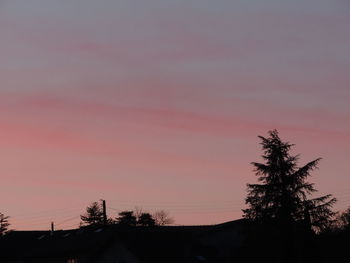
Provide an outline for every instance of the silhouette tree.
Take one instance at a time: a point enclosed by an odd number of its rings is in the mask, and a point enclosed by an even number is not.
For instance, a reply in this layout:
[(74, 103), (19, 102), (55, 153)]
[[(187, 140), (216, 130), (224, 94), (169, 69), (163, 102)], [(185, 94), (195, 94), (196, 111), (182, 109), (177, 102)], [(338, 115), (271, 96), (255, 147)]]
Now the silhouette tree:
[(116, 219), (116, 223), (125, 226), (136, 226), (137, 222), (137, 220), (136, 216), (135, 216), (133, 211), (123, 211), (117, 214), (120, 216), (117, 218)]
[(156, 225), (156, 221), (155, 220), (150, 213), (143, 213), (138, 217), (137, 221), (137, 225), (142, 226), (154, 226)]
[(267, 257), (274, 257), (279, 262), (297, 262), (297, 253), (301, 253), (306, 261), (314, 257), (318, 254), (313, 251), (313, 242), (314, 238), (313, 233), (316, 231), (321, 231), (327, 228), (335, 214), (331, 209), (336, 200), (331, 195), (327, 195), (316, 198), (310, 198), (311, 194), (317, 191), (312, 183), (306, 182), (311, 171), (317, 168), (320, 158), (314, 160), (301, 167), (298, 167), (299, 155), (291, 155), (290, 152), (293, 145), (288, 142), (283, 142), (280, 138), (277, 130), (269, 131), (269, 136), (267, 138), (260, 136), (263, 153), (262, 157), (265, 162), (261, 163), (253, 162), (252, 164), (259, 183), (255, 184), (248, 184), (248, 194), (245, 201), (249, 208), (243, 210), (244, 217), (255, 223), (255, 226), (264, 226), (258, 227), (253, 239), (253, 246), (263, 252), (274, 248), (274, 252), (268, 253)]
[(350, 206), (348, 209), (343, 212), (339, 214), (338, 215), (334, 223), (334, 228), (338, 230), (350, 230)]
[(170, 217), (169, 218), (169, 213), (163, 210), (157, 210), (153, 215), (153, 217), (155, 221), (156, 225), (160, 226), (169, 225), (174, 223), (174, 219)]
[(5, 216), (4, 214), (0, 213), (0, 237), (4, 235), (8, 232), (8, 228), (10, 225), (9, 220), (8, 222), (9, 216)]
[(103, 210), (99, 204), (97, 203), (99, 202), (93, 202), (91, 205), (86, 208), (86, 214), (80, 216), (82, 221), (82, 225), (100, 225), (104, 224), (104, 221)]
[(140, 206), (136, 206), (133, 211), (133, 213), (137, 220), (139, 219), (139, 218), (144, 212), (143, 208)]
[(306, 181), (311, 171), (317, 168), (320, 158), (314, 160), (301, 167), (296, 166), (300, 155), (291, 156), (290, 151), (293, 145), (288, 142), (283, 142), (279, 137), (277, 130), (269, 131), (269, 137), (267, 138), (260, 136), (263, 153), (262, 157), (266, 163), (261, 163), (253, 162), (254, 170), (258, 178), (259, 184), (248, 184), (248, 194), (246, 199), (246, 203), (249, 207), (243, 211), (245, 218), (262, 223), (273, 223), (285, 228), (289, 228), (293, 225), (299, 224), (316, 231), (320, 231), (328, 225), (334, 214), (331, 210), (332, 205), (337, 201), (329, 195), (327, 195), (312, 199), (308, 197), (316, 191), (313, 184)]
[(119, 216), (112, 222), (114, 223), (125, 226), (158, 226), (170, 224), (174, 222), (174, 220), (173, 219), (169, 217), (168, 213), (162, 210), (157, 211), (152, 215), (151, 213), (145, 212), (143, 211), (142, 207), (136, 207), (134, 211), (131, 210), (125, 211), (118, 213)]

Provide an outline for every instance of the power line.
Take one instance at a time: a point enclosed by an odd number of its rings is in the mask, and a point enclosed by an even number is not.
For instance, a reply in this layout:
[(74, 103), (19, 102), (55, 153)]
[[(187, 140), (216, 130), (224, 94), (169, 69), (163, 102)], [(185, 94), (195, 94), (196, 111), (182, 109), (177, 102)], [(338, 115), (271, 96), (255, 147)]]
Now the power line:
[[(191, 209), (187, 208), (183, 209), (184, 208), (174, 209), (167, 209), (168, 211), (173, 212), (179, 214), (189, 214), (208, 213), (232, 213), (240, 211), (240, 209), (229, 208), (217, 208), (213, 207), (215, 208), (210, 208), (202, 209), (204, 208)], [(119, 212), (123, 210), (124, 209), (119, 209), (112, 207), (107, 207), (112, 210)]]
[[(129, 206), (138, 207), (133, 204), (139, 203), (142, 208), (146, 210), (166, 210), (175, 214), (204, 214), (237, 213), (245, 206), (243, 200), (220, 200), (198, 201), (183, 202), (175, 201), (143, 201), (139, 202), (122, 200), (114, 201), (115, 206), (108, 206), (109, 209), (116, 212), (120, 212), (124, 210), (134, 210), (126, 207)], [(61, 217), (64, 215), (69, 215), (82, 212), (81, 206), (74, 206), (69, 208), (55, 209), (31, 213), (16, 214), (11, 216), (14, 221), (22, 225), (31, 226), (46, 225), (45, 223), (49, 224), (54, 218)], [(333, 196), (338, 197), (338, 204), (343, 207), (345, 203), (350, 202), (350, 192), (346, 191), (342, 191)], [(60, 221), (55, 226), (61, 226), (69, 222), (79, 218), (80, 216), (76, 215)], [(74, 225), (65, 226), (65, 228), (73, 226)], [(117, 209), (115, 205), (119, 206), (121, 207)], [(73, 225), (79, 224), (77, 223)]]
[(51, 210), (43, 211), (36, 213), (29, 213), (17, 215), (11, 215), (11, 217), (15, 218), (21, 218), (32, 219), (41, 218), (49, 216), (54, 216), (58, 214), (58, 215), (67, 214), (78, 211), (82, 210), (81, 209), (75, 208), (65, 208), (67, 209)]
[[(67, 208), (68, 207), (64, 208), (56, 209), (40, 211), (36, 212), (32, 212), (28, 215), (30, 216), (34, 216), (38, 215), (39, 216), (43, 214), (54, 213), (61, 213), (67, 211), (71, 211), (75, 210), (75, 211), (79, 209), (78, 207), (82, 207), (77, 205)], [(22, 213), (18, 214), (14, 214), (11, 216), (20, 217), (27, 217), (28, 213)]]
[(190, 202), (186, 201), (181, 202), (177, 201), (133, 201), (111, 200), (110, 203), (117, 203), (123, 205), (134, 204), (155, 205), (177, 206), (179, 205), (183, 206), (184, 205), (194, 206), (201, 205), (205, 205), (226, 204), (239, 204), (243, 202), (244, 202), (243, 198), (242, 200), (219, 200), (199, 201), (194, 201)]
[(74, 216), (74, 217), (67, 219), (56, 224), (54, 225), (58, 226), (64, 224), (64, 223), (72, 221), (72, 220), (80, 218), (80, 216)]

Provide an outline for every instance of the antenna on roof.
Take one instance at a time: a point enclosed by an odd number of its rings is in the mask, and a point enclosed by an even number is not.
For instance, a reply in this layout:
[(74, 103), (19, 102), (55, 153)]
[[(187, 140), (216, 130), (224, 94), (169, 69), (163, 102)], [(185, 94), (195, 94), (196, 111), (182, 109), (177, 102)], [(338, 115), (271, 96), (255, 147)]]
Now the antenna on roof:
[(51, 222), (51, 230), (50, 235), (53, 236), (54, 232), (54, 222)]

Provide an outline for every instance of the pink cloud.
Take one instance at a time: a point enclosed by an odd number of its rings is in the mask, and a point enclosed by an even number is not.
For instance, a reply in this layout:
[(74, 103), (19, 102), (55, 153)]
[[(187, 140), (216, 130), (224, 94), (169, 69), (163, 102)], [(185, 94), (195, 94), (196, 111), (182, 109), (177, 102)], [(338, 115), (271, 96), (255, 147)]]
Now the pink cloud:
[[(250, 116), (238, 116), (238, 114), (225, 114), (219, 117), (213, 114), (182, 110), (171, 108), (159, 108), (105, 104), (88, 101), (59, 97), (41, 95), (19, 96), (17, 101), (11, 107), (21, 108), (25, 111), (34, 114), (38, 111), (47, 111), (52, 113), (65, 114), (69, 113), (79, 118), (79, 116), (90, 116), (97, 119), (101, 118), (105, 118), (118, 121), (140, 123), (141, 125), (152, 126), (154, 125), (170, 129), (187, 131), (216, 136), (233, 136), (251, 131), (262, 130), (268, 130), (277, 126), (285, 130), (291, 130), (330, 135), (349, 136), (349, 130), (338, 130), (331, 127), (327, 128), (322, 128), (328, 124), (349, 123), (349, 116), (340, 114), (331, 113), (327, 111), (307, 109), (279, 109), (271, 105), (262, 102), (236, 99), (233, 103), (237, 103), (240, 107), (247, 104), (253, 107)], [(318, 127), (307, 123), (308, 120), (326, 123)], [(266, 119), (261, 119), (259, 112), (259, 108), (264, 108)], [(278, 111), (278, 116), (273, 112)]]

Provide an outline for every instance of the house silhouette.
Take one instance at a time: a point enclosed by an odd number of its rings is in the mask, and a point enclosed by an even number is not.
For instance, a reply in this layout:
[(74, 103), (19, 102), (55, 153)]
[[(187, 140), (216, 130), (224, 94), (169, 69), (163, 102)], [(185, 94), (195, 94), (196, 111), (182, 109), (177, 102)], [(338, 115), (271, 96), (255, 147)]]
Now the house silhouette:
[(145, 227), (130, 227), (115, 225), (82, 227), (78, 229), (53, 231), (12, 231), (0, 240), (0, 244), (2, 256), (0, 261), (4, 263), (52, 263), (152, 263), (159, 262), (176, 263), (189, 263), (196, 262), (217, 263), (224, 262), (236, 258), (244, 245), (245, 230), (247, 225), (246, 220), (237, 220), (221, 224), (205, 226), (167, 226)]

